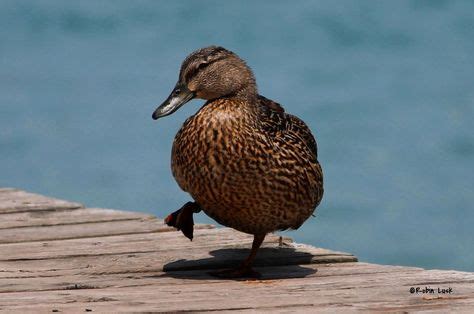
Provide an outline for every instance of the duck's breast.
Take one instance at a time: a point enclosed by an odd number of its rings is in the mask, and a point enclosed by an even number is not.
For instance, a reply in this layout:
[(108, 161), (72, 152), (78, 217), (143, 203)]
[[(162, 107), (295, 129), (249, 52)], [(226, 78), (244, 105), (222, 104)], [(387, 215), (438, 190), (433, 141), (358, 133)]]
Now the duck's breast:
[(205, 105), (197, 114), (187, 120), (176, 136), (172, 152), (172, 171), (180, 187), (189, 193), (203, 208), (206, 213), (220, 223), (248, 233), (269, 232), (279, 229), (296, 228), (310, 216), (319, 201), (315, 189), (319, 164), (310, 158), (311, 153), (300, 142), (298, 137), (283, 138), (280, 133), (278, 138), (264, 130), (256, 117), (237, 104), (214, 103)]

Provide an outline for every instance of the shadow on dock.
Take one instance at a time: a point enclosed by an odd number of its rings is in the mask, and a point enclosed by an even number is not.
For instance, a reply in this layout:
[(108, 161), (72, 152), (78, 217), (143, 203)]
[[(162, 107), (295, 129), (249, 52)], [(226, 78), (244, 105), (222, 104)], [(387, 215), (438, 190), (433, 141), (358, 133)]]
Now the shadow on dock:
[[(300, 266), (303, 264), (311, 264), (313, 259), (313, 255), (305, 252), (301, 252), (289, 247), (267, 248), (264, 247), (259, 250), (254, 266), (262, 276), (260, 279), (271, 279), (302, 278), (314, 274), (317, 270)], [(208, 252), (213, 257), (193, 260), (185, 260), (183, 259), (168, 263), (163, 266), (163, 270), (169, 277), (187, 279), (203, 279), (216, 278), (208, 274), (212, 270), (231, 268), (237, 267), (250, 253), (250, 249), (236, 248), (226, 248)]]

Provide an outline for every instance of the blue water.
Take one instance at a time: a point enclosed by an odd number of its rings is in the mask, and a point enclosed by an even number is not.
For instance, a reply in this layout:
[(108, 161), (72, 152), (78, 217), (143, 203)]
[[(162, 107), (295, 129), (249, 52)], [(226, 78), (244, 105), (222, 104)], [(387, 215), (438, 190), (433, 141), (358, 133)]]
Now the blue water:
[[(182, 59), (194, 49), (212, 44), (221, 45), (238, 53), (254, 69), (261, 94), (282, 103), (288, 111), (304, 119), (318, 138), (320, 160), (325, 172), (325, 197), (316, 214), (297, 231), (288, 233), (297, 241), (354, 253), (363, 261), (474, 271), (474, 131), (474, 1), (318, 1), (296, 2), (284, 1), (259, 2), (189, 1), (4, 1), (0, 1), (0, 186), (11, 186), (84, 203), (89, 206), (115, 208), (151, 212), (161, 217), (190, 199), (179, 189), (170, 172), (170, 153), (173, 137), (185, 119), (199, 108), (203, 101), (194, 100), (173, 115), (155, 122), (151, 118), (152, 111), (167, 96), (175, 82)], [(195, 218), (200, 222), (210, 221), (203, 213)]]

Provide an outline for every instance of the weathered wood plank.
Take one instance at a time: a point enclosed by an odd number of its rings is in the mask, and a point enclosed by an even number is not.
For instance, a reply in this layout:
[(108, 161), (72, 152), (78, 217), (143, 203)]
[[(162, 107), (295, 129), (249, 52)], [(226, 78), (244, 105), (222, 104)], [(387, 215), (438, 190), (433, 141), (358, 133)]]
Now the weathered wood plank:
[[(96, 237), (118, 235), (173, 231), (176, 229), (166, 226), (163, 221), (149, 216), (148, 218), (105, 221), (91, 222), (86, 222), (75, 224), (61, 224), (42, 226), (37, 226), (13, 228), (0, 229), (0, 244), (34, 241), (46, 241), (68, 239), (75, 239)], [(212, 228), (212, 225), (196, 225), (195, 229)]]
[[(249, 248), (253, 238), (252, 236), (238, 232), (228, 228), (221, 229), (195, 229), (195, 238), (192, 243), (178, 232), (133, 234), (118, 236), (74, 239), (58, 241), (2, 244), (0, 247), (5, 253), (0, 256), (0, 261), (34, 259), (47, 259), (68, 258), (86, 256), (146, 253), (160, 252), (168, 256), (172, 254), (173, 259), (189, 257), (191, 260), (195, 260), (195, 256), (186, 254), (191, 250), (199, 249), (206, 254), (219, 254), (227, 246), (232, 246), (241, 250), (230, 250), (227, 254), (228, 259), (231, 255), (236, 259), (240, 259), (248, 253), (247, 248)], [(317, 253), (315, 259), (320, 258), (325, 262), (329, 259), (335, 261), (339, 258), (346, 260), (353, 261), (355, 257), (346, 253), (339, 253), (327, 250), (313, 248), (311, 252)], [(295, 253), (294, 258), (303, 261), (312, 262), (313, 255), (302, 250), (299, 255)], [(273, 235), (268, 235), (265, 243), (278, 243), (280, 237)], [(185, 262), (176, 266), (183, 268), (196, 267), (195, 263), (189, 264)], [(295, 248), (282, 248), (294, 253)], [(218, 258), (211, 261), (219, 261)], [(207, 264), (206, 260), (203, 265)]]
[[(206, 284), (217, 283), (223, 281), (210, 276), (205, 270), (191, 271), (163, 272), (159, 270), (149, 271), (143, 271), (138, 265), (134, 272), (106, 273), (92, 273), (82, 272), (75, 269), (68, 271), (64, 271), (53, 276), (47, 272), (36, 273), (27, 277), (10, 277), (1, 279), (0, 293), (11, 292), (80, 289), (95, 289), (109, 287), (117, 287), (140, 286), (156, 284), (165, 285), (175, 285), (188, 284), (186, 279), (191, 279), (197, 284), (196, 280), (206, 281)], [(293, 267), (287, 267), (283, 278), (310, 278), (316, 276), (320, 277), (339, 276), (359, 276), (367, 274), (372, 275), (377, 275), (383, 273), (396, 273), (399, 275), (409, 275), (413, 272), (419, 272), (423, 269), (415, 268), (384, 266), (375, 266), (370, 264), (356, 263), (344, 263), (344, 267), (332, 267), (331, 264), (324, 264), (308, 267), (296, 265)], [(267, 266), (261, 270), (263, 276), (261, 280), (282, 280), (282, 274), (279, 267)]]
[[(275, 235), (269, 235), (257, 257), (256, 264), (263, 276), (262, 280), (222, 280), (209, 276), (208, 269), (224, 268), (236, 265), (248, 254), (253, 237), (230, 229), (196, 229), (193, 243), (161, 221), (144, 214), (110, 211), (99, 209), (81, 209), (66, 204), (75, 204), (34, 195), (14, 189), (0, 188), (0, 234), (0, 294), (0, 310), (37, 313), (54, 311), (71, 312), (166, 311), (283, 312), (313, 312), (344, 313), (348, 311), (390, 311), (471, 312), (474, 308), (474, 273), (433, 270), (429, 271), (417, 268), (356, 263), (353, 255), (293, 243), (287, 238), (282, 241)], [(410, 294), (410, 287), (453, 288), (453, 294)]]
[[(173, 311), (170, 306), (166, 306), (152, 302), (141, 301), (119, 301), (111, 297), (91, 298), (87, 301), (76, 303), (70, 300), (70, 304), (42, 304), (38, 306), (22, 306), (8, 307), (9, 310), (22, 313), (40, 313), (63, 312), (71, 313), (98, 312), (100, 313), (105, 312), (133, 312), (158, 313), (181, 312), (196, 312), (203, 313), (219, 311), (219, 313), (311, 313), (348, 313), (356, 312), (385, 313), (415, 313), (419, 312), (428, 313), (472, 313), (472, 302), (468, 301), (456, 300), (451, 299), (443, 303), (436, 303), (414, 304), (410, 306), (403, 306), (400, 302), (388, 300), (384, 302), (374, 303), (369, 307), (365, 307), (360, 304), (352, 304), (346, 301), (342, 301), (338, 303), (326, 303), (316, 302), (312, 303), (299, 301), (302, 297), (295, 299), (289, 299), (295, 302), (277, 300), (277, 302), (272, 302), (272, 297), (265, 296), (259, 300), (266, 301), (265, 306), (259, 304), (243, 298), (239, 305), (234, 305), (234, 308), (230, 303), (227, 307), (223, 307), (224, 301), (212, 300), (216, 303), (208, 307), (201, 306), (195, 302), (191, 308), (183, 304), (183, 308), (188, 308), (182, 311), (175, 306)], [(231, 296), (222, 296), (220, 300), (227, 298), (231, 298)], [(180, 304), (180, 301), (174, 301)], [(398, 303), (393, 306), (392, 303)]]
[[(150, 252), (160, 250), (183, 250), (193, 247), (211, 247), (216, 244), (233, 244), (240, 241), (245, 241), (250, 244), (251, 236), (225, 228), (226, 229), (201, 229), (195, 230), (195, 236), (194, 241), (190, 241), (178, 232), (148, 233), (144, 233), (85, 238), (69, 239), (58, 241), (16, 243), (0, 244), (0, 250), (4, 253), (0, 256), (0, 260), (44, 259), (84, 256), (88, 256), (108, 254)], [(276, 236), (269, 236), (268, 239), (274, 239)]]
[(12, 188), (6, 187), (2, 187), (4, 188), (0, 188), (0, 193), (6, 192), (19, 191), (19, 189)]
[(38, 194), (29, 193), (24, 191), (13, 189), (4, 189), (0, 194), (0, 214), (9, 213), (33, 211), (50, 210), (70, 210), (84, 207), (81, 204), (57, 199), (43, 196)]
[[(58, 259), (0, 262), (0, 279), (47, 277), (61, 276), (68, 274), (95, 275), (118, 274), (122, 273), (129, 274), (140, 272), (148, 272), (195, 269), (205, 270), (231, 267), (237, 265), (248, 255), (248, 248), (238, 248), (234, 245), (217, 245), (206, 249), (191, 247), (185, 250), (173, 250), (167, 249), (141, 253), (125, 253), (119, 254), (75, 257)], [(279, 248), (277, 242), (273, 243), (265, 243), (256, 260), (256, 265), (302, 265), (312, 263), (321, 263), (329, 259), (348, 262), (356, 260), (353, 256), (341, 256), (324, 254), (321, 250), (316, 250), (304, 252), (296, 251), (286, 248)]]
[[(29, 306), (38, 305), (38, 309), (51, 310), (55, 308), (64, 311), (89, 309), (93, 311), (104, 311), (108, 308), (139, 311), (151, 310), (158, 311), (194, 311), (243, 309), (268, 310), (283, 308), (290, 309), (301, 307), (320, 309), (342, 308), (357, 310), (388, 310), (392, 311), (430, 309), (452, 309), (454, 300), (458, 309), (469, 308), (474, 304), (474, 288), (472, 284), (473, 276), (463, 272), (454, 272), (450, 274), (454, 282), (448, 282), (457, 294), (433, 298), (409, 294), (409, 287), (428, 280), (432, 284), (444, 285), (446, 278), (442, 271), (436, 275), (423, 270), (416, 270), (405, 272), (399, 268), (391, 272), (378, 272), (355, 275), (336, 274), (340, 268), (317, 265), (306, 265), (313, 271), (295, 270), (296, 266), (266, 267), (266, 271), (280, 279), (270, 279), (257, 281), (239, 281), (219, 280), (208, 277), (202, 277), (202, 272), (184, 272), (188, 275), (181, 278), (165, 278), (160, 274), (146, 277), (140, 276), (131, 276), (120, 281), (113, 281), (111, 287), (96, 287), (78, 284), (77, 289), (73, 286), (61, 286), (75, 289), (26, 292), (3, 292), (0, 305), (8, 309), (28, 309)], [(296, 272), (304, 274), (300, 277), (281, 279), (282, 274)], [(97, 285), (101, 285), (100, 278), (91, 278)], [(199, 277), (193, 277), (193, 273), (197, 273)]]
[[(0, 263), (2, 269), (0, 279), (5, 280), (44, 278), (81, 275), (82, 276), (93, 276), (122, 275), (132, 276), (135, 274), (146, 274), (146, 276), (153, 276), (153, 273), (163, 273), (162, 267), (163, 263), (159, 259), (147, 258), (148, 254), (140, 253), (142, 254), (132, 254), (128, 256), (98, 256), (89, 260), (90, 264), (85, 264), (85, 258), (52, 260), (6, 262)], [(354, 275), (368, 273), (388, 272), (397, 271), (401, 272), (420, 271), (423, 269), (412, 267), (390, 266), (351, 262), (339, 264), (319, 264), (320, 266), (337, 271), (339, 275)], [(182, 276), (192, 276), (196, 279), (207, 276), (208, 269), (200, 269), (192, 271), (182, 270), (165, 272), (177, 277)], [(288, 277), (298, 277), (299, 273), (295, 271), (295, 275), (289, 272)], [(271, 275), (263, 270), (263, 275), (267, 277)], [(119, 261), (120, 257), (124, 257), (124, 261)], [(53, 266), (57, 266), (57, 268), (50, 268)], [(50, 264), (57, 261), (57, 264)]]
[(52, 226), (59, 225), (78, 224), (92, 222), (99, 222), (140, 219), (154, 218), (154, 216), (149, 214), (134, 212), (122, 211), (110, 209), (96, 208), (83, 208), (70, 211), (71, 210), (60, 211), (36, 211), (2, 214), (0, 221), (0, 229), (40, 226)]

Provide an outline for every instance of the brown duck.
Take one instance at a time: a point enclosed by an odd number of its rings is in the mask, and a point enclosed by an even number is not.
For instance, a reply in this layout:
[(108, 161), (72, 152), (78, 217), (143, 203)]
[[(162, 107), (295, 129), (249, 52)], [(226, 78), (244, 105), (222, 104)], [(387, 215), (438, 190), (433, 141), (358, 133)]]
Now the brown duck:
[(213, 46), (197, 50), (188, 56), (182, 64), (178, 81), (170, 95), (153, 113), (153, 120), (169, 115), (193, 98), (208, 100), (196, 114), (187, 119), (175, 137), (172, 150), (172, 172), (180, 187), (191, 195), (195, 202), (190, 202), (166, 218), (166, 223), (182, 231), (191, 240), (193, 235), (193, 213), (202, 210), (220, 224), (254, 235), (251, 253), (239, 268), (214, 274), (225, 277), (237, 277), (258, 275), (250, 267), (266, 235), (277, 230), (296, 229), (313, 213), (323, 197), (323, 173), (317, 158), (317, 144), (310, 130), (302, 120), (285, 112), (279, 104), (258, 94), (254, 76), (250, 68), (234, 53), (221, 47)]

